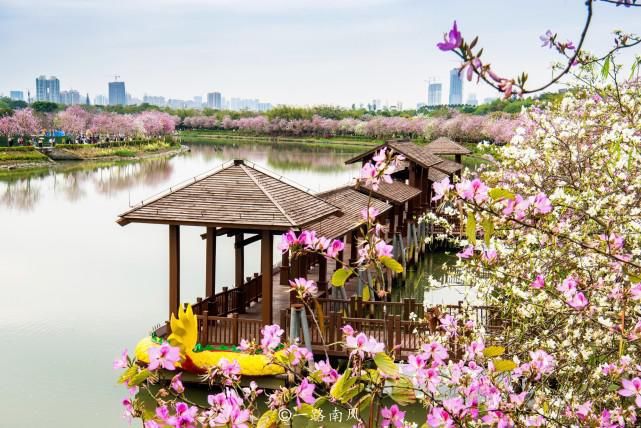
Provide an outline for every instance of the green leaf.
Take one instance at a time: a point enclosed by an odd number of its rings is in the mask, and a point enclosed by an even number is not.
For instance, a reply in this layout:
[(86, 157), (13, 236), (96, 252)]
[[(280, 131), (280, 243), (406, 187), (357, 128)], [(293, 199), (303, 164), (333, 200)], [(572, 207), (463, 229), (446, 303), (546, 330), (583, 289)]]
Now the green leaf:
[(505, 352), (505, 348), (501, 346), (491, 346), (484, 349), (483, 354), (485, 357), (490, 358), (497, 357), (503, 355)]
[(152, 375), (151, 371), (150, 371), (146, 369), (138, 373), (130, 379), (128, 386), (137, 386), (139, 385)]
[(340, 287), (344, 286), (345, 283), (352, 273), (352, 270), (344, 267), (335, 271), (331, 278), (331, 283), (335, 286)]
[(268, 410), (261, 416), (257, 423), (257, 428), (273, 428), (278, 426), (278, 414), (276, 410)]
[(402, 273), (403, 271), (403, 266), (397, 261), (391, 257), (389, 256), (384, 256), (380, 258), (381, 262), (388, 268), (394, 272), (398, 273)]
[(473, 245), (477, 244), (476, 243), (476, 220), (475, 216), (473, 212), (468, 213), (468, 214), (466, 226), (466, 233), (468, 241)]
[(371, 300), (371, 295), (369, 286), (366, 283), (363, 287), (362, 293), (362, 297), (363, 301), (367, 301)]
[(394, 362), (390, 356), (383, 352), (381, 352), (374, 355), (374, 361), (378, 369), (380, 370), (385, 374), (389, 376), (394, 376), (398, 375), (398, 366)]
[(346, 369), (344, 373), (340, 376), (330, 390), (330, 396), (341, 403), (346, 403), (358, 394), (364, 387), (362, 384), (356, 384), (358, 377), (352, 377), (351, 369)]
[(601, 69), (601, 75), (603, 79), (607, 79), (609, 75), (610, 65), (610, 56), (608, 55), (605, 60), (603, 65)]
[(117, 382), (121, 384), (124, 383), (133, 377), (138, 371), (138, 366), (134, 365), (133, 365), (123, 372), (121, 376), (119, 378)]
[(515, 194), (505, 189), (497, 188), (493, 188), (488, 191), (488, 195), (494, 200), (497, 201), (503, 199), (508, 199), (512, 200), (515, 198)]
[(390, 397), (398, 404), (402, 406), (406, 406), (412, 404), (416, 402), (416, 396), (413, 385), (409, 378), (402, 376), (393, 384), (390, 394)]
[(482, 226), (484, 231), (484, 237), (485, 245), (488, 246), (490, 245), (490, 240), (494, 232), (494, 225), (493, 221), (489, 218), (485, 218), (481, 223)]
[(517, 366), (515, 362), (511, 360), (500, 359), (494, 361), (494, 366), (496, 371), (499, 372), (503, 372), (510, 371), (514, 370)]

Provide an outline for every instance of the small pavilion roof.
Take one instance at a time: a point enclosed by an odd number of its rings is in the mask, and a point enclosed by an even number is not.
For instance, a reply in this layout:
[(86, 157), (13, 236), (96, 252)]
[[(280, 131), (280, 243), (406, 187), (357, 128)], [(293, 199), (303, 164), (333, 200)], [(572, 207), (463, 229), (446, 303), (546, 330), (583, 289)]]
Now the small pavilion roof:
[(383, 182), (379, 183), (378, 190), (373, 190), (369, 185), (360, 185), (359, 189), (364, 193), (371, 193), (374, 197), (392, 202), (393, 204), (400, 205), (417, 196), (421, 193), (421, 190), (400, 181), (395, 180), (391, 183)]
[(462, 169), (463, 165), (454, 161), (448, 160), (441, 160), (443, 161), (433, 166), (433, 168), (437, 169), (444, 172), (448, 174), (452, 174)]
[(449, 138), (445, 137), (440, 137), (435, 140), (427, 144), (425, 147), (435, 154), (450, 155), (467, 155), (471, 153), (471, 151), (462, 145), (453, 141)]
[[(330, 239), (338, 238), (344, 235), (362, 225), (364, 221), (360, 212), (368, 206), (368, 196), (356, 190), (350, 186), (345, 186), (317, 194), (318, 197), (340, 208), (343, 214), (342, 216), (332, 215), (323, 219), (314, 222), (305, 226), (306, 229), (315, 230), (318, 236), (323, 236)], [(392, 208), (393, 206), (373, 197), (370, 201), (370, 206), (375, 208), (382, 214)]]
[(123, 226), (132, 222), (187, 225), (244, 229), (276, 230), (297, 229), (306, 224), (334, 214), (340, 215), (340, 209), (324, 200), (257, 168), (249, 165), (242, 160), (234, 160), (205, 175), (195, 178), (187, 183), (172, 189), (121, 214), (117, 222)]
[(432, 182), (433, 183), (438, 182), (447, 177), (449, 176), (445, 173), (433, 167), (432, 167), (428, 169), (428, 180)]
[(358, 162), (369, 157), (377, 151), (384, 147), (388, 147), (405, 156), (409, 160), (414, 162), (422, 167), (427, 168), (440, 162), (443, 160), (428, 149), (423, 145), (418, 145), (408, 140), (390, 140), (359, 155), (346, 161), (345, 163), (349, 164)]

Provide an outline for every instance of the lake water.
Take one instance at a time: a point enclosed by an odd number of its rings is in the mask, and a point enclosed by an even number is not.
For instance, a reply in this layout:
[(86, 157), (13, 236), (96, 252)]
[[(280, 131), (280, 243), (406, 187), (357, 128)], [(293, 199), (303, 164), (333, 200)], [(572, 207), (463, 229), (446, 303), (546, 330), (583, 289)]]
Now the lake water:
[[(264, 145), (221, 146), (192, 144), (192, 151), (172, 158), (120, 164), (75, 164), (48, 171), (21, 173), (0, 179), (0, 361), (3, 373), (0, 389), (1, 427), (109, 427), (128, 426), (121, 416), (120, 400), (125, 396), (124, 388), (117, 384), (112, 362), (124, 346), (130, 349), (157, 323), (165, 321), (168, 287), (167, 283), (168, 235), (166, 226), (137, 224), (121, 227), (115, 223), (118, 214), (126, 210), (129, 205), (235, 158), (247, 159), (316, 191), (329, 189), (346, 183), (355, 176), (357, 167), (343, 164), (353, 153)], [(191, 301), (204, 294), (204, 243), (199, 236), (204, 228), (183, 228), (181, 239), (182, 301)], [(231, 239), (219, 238), (217, 256), (217, 289), (233, 282), (233, 246)], [(258, 271), (258, 243), (246, 255), (246, 274)], [(413, 288), (422, 293), (420, 280)]]

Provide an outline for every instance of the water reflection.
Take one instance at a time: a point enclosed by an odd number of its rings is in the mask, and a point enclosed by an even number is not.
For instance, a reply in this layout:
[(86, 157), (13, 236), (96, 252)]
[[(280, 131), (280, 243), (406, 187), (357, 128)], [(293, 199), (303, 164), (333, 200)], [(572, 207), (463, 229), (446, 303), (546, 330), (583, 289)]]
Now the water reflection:
[[(95, 193), (109, 196), (118, 194), (135, 186), (155, 187), (161, 184), (172, 185), (169, 180), (174, 174), (174, 165), (182, 160), (194, 161), (207, 169), (231, 159), (246, 159), (254, 161), (264, 167), (284, 173), (292, 172), (298, 175), (302, 172), (313, 173), (335, 173), (342, 170), (346, 171), (345, 182), (351, 177), (349, 169), (345, 167), (344, 162), (348, 156), (344, 153), (322, 149), (302, 149), (279, 145), (259, 144), (255, 145), (245, 144), (240, 145), (202, 143), (190, 144), (191, 152), (179, 155), (174, 158), (156, 158), (137, 161), (68, 163), (57, 165), (53, 168), (22, 171), (14, 171), (0, 174), (0, 206), (22, 211), (31, 211), (36, 209), (41, 198), (48, 194), (58, 195), (70, 202), (77, 202)], [(300, 183), (315, 190), (317, 183)]]

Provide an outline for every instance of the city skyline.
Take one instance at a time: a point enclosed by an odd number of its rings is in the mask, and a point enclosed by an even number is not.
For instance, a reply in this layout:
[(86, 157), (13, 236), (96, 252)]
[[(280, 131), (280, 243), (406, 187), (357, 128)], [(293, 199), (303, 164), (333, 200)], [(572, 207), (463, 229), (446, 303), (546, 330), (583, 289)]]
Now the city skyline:
[[(7, 62), (0, 73), (0, 92), (32, 90), (32, 77), (47, 71), (70, 83), (82, 94), (105, 94), (104, 83), (117, 74), (123, 76), (130, 94), (159, 94), (167, 99), (192, 99), (194, 95), (205, 96), (212, 89), (244, 99), (266, 99), (275, 104), (311, 105), (326, 104), (349, 106), (377, 99), (412, 106), (419, 102), (426, 103), (425, 78), (435, 76), (447, 83), (449, 70), (459, 65), (453, 56), (438, 51), (435, 46), (455, 18), (465, 37), (479, 36), (487, 60), (504, 75), (514, 75), (527, 69), (533, 84), (549, 77), (551, 63), (560, 58), (551, 50), (540, 47), (539, 35), (550, 29), (564, 39), (577, 40), (584, 16), (583, 4), (574, 0), (543, 0), (535, 5), (524, 2), (519, 12), (528, 16), (528, 20), (504, 20), (503, 2), (491, 1), (482, 3), (455, 0), (446, 4), (405, 0), (337, 1), (319, 2), (290, 0), (234, 2), (227, 0), (189, 0), (185, 2), (161, 0), (162, 12), (148, 6), (153, 3), (142, 0), (130, 0), (117, 9), (96, 0), (51, 0), (47, 2), (32, 0), (0, 0), (0, 37), (9, 42), (0, 45), (0, 56), (17, 60)], [(601, 52), (608, 47), (613, 27), (633, 31), (641, 12), (596, 4), (599, 10), (586, 43), (586, 49)], [(480, 99), (496, 96), (496, 92), (485, 85), (465, 82), (464, 101), (472, 91)], [(43, 39), (62, 49), (41, 50), (40, 46)], [(15, 37), (26, 27), (34, 34), (28, 38)], [(52, 33), (49, 23), (53, 15), (59, 24)], [(113, 32), (113, 19), (119, 19), (119, 32)], [(473, 18), (482, 14), (489, 18), (479, 23)], [(508, 39), (502, 36), (507, 30), (513, 35)], [(528, 47), (526, 56), (520, 47)]]

